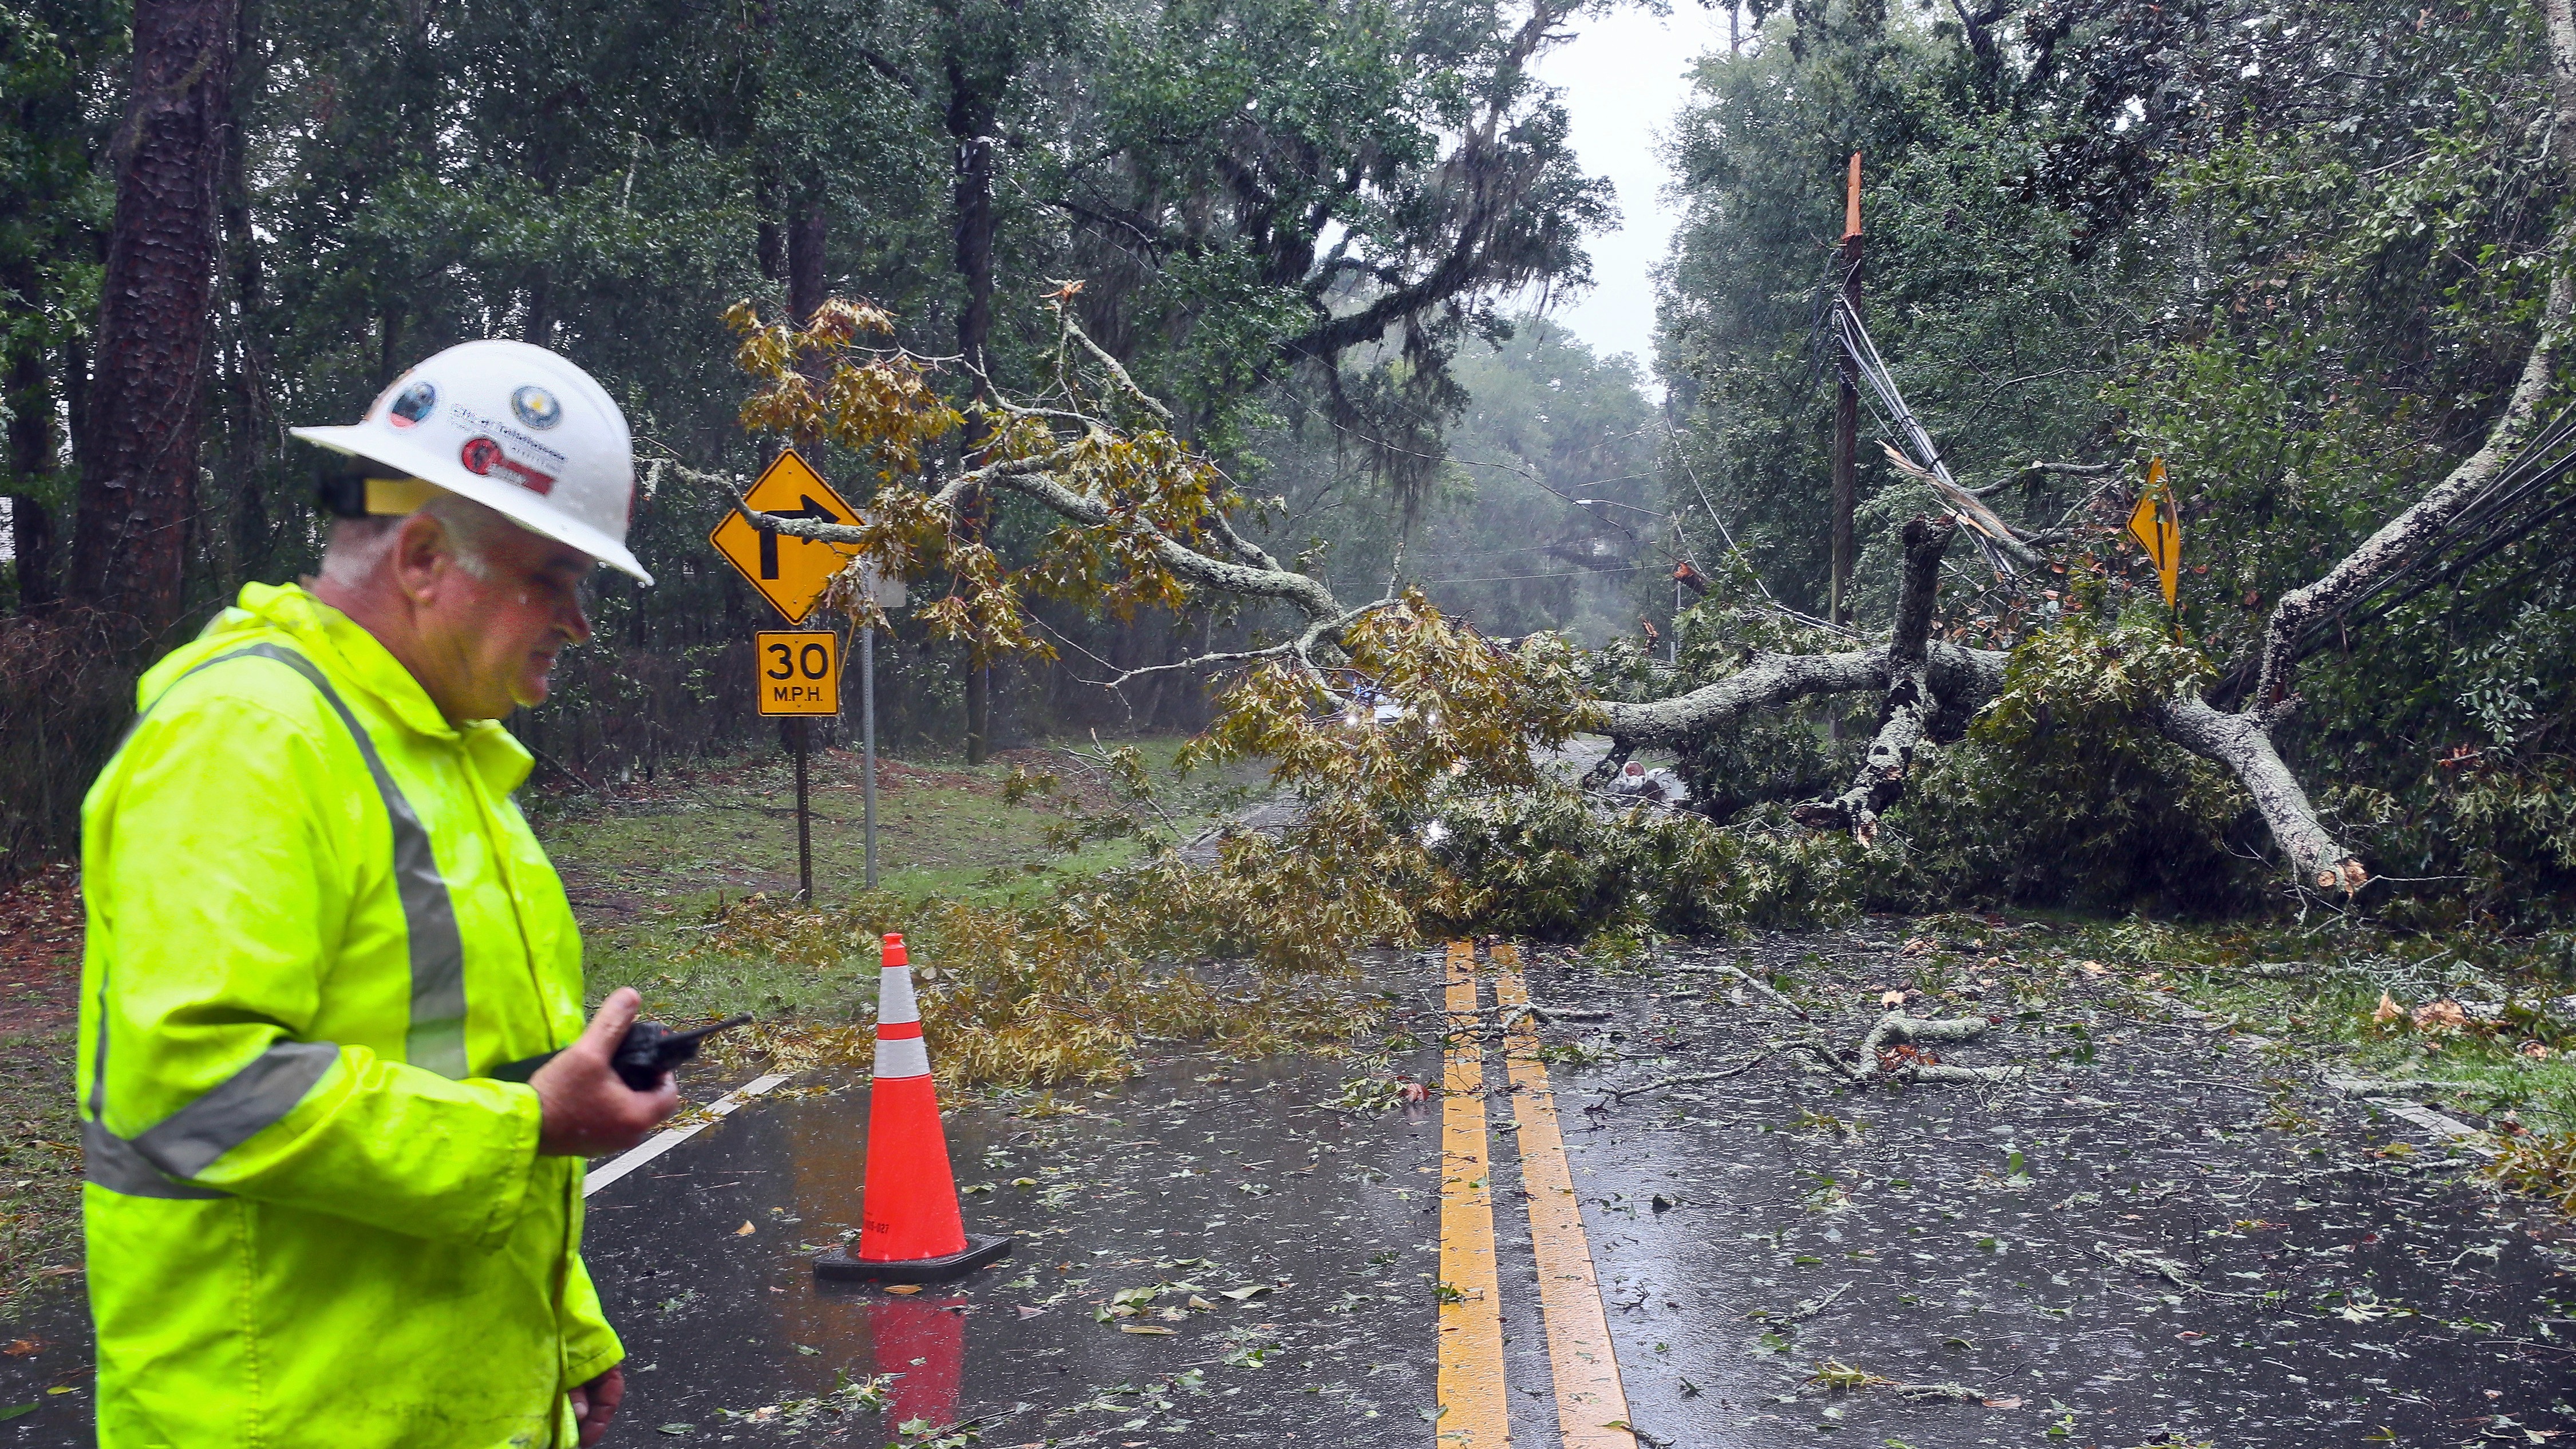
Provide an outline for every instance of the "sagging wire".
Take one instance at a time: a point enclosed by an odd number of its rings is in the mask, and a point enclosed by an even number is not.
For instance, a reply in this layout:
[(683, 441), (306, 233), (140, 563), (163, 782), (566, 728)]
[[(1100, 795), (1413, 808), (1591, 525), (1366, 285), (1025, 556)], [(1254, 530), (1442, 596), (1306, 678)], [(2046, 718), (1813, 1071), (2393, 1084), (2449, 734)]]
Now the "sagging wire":
[(2018, 572), (2006, 550), (2021, 548), (2010, 527), (1978, 498), (1955, 481), (1930, 434), (1908, 406), (1864, 325), (1837, 291), (1828, 307), (1826, 320), (1842, 350), (1875, 399), (1874, 411), (1882, 425), (1899, 434), (1913, 456), (1906, 460), (1890, 445), (1890, 456), (1915, 465), (1908, 470), (1933, 491), (1964, 524), (1987, 564), (2000, 580), (2016, 577)]
[(1725, 521), (1715, 509), (1690, 462), (1683, 442), (1667, 418), (1658, 413), (1675, 460), (1692, 486), (1702, 508), (1717, 529), (1727, 548), (1755, 584), (1770, 611), (1804, 627), (1820, 629), (1851, 639), (1862, 637), (1854, 629), (1803, 613), (1786, 606), (1773, 595), (1749, 555), (1743, 550)]
[[(2498, 474), (2406, 560), (2366, 586), (2345, 607), (2310, 622), (2290, 647), (2293, 662), (2324, 648), (2329, 639), (2382, 620), (2433, 591), (2456, 583), (2476, 566), (2544, 528), (2576, 512), (2576, 491), (2532, 509), (2527, 505), (2576, 469), (2576, 402), (2571, 402), (2536, 432)], [(2209, 694), (2214, 703), (2231, 704), (2253, 685), (2261, 663), (2258, 656), (2239, 661)], [(2523, 578), (2562, 561), (2551, 557), (2525, 572)], [(2444, 563), (2442, 557), (2463, 544), (2466, 550)]]

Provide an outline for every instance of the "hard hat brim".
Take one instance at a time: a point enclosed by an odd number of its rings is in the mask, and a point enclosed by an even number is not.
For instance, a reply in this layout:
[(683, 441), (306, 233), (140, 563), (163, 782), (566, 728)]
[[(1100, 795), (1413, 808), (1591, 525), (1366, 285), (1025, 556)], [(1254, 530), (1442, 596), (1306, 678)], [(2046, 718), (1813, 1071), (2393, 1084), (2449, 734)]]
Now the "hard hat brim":
[(655, 580), (625, 545), (596, 528), (567, 516), (524, 488), (468, 472), (456, 458), (442, 456), (404, 436), (366, 425), (291, 427), (290, 435), (344, 455), (359, 456), (402, 470), (444, 490), (491, 508), (527, 530), (572, 547), (651, 586)]

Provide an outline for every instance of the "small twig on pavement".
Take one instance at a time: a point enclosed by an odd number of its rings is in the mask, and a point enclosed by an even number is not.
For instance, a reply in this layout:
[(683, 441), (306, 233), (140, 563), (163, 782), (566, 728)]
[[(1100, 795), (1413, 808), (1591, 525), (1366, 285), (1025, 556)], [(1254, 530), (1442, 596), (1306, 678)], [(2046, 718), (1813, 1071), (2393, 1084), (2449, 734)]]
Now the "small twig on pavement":
[(1793, 1322), (1807, 1318), (1829, 1306), (1846, 1293), (1853, 1285), (1847, 1280), (1817, 1300), (1799, 1302), (1785, 1317), (1784, 1321)]
[(1753, 977), (1738, 967), (1722, 963), (1708, 966), (1684, 965), (1672, 965), (1661, 968), (1668, 973), (1714, 975), (1732, 978), (1802, 1020), (1810, 1020), (1809, 1014), (1769, 985)]
[(2158, 1279), (2185, 1290), (2210, 1296), (2232, 1298), (2252, 1298), (2260, 1295), (2212, 1289), (2187, 1275), (2181, 1264), (2146, 1253), (2140, 1249), (2114, 1248), (2107, 1243), (2097, 1241), (2092, 1248), (2094, 1255), (2116, 1266), (2125, 1267), (2144, 1276)]
[(1606, 1094), (1611, 1100), (1624, 1102), (1628, 1097), (1670, 1087), (1702, 1084), (1736, 1077), (1778, 1053), (1762, 1052), (1733, 1067), (1718, 1071), (1677, 1074), (1634, 1086), (1608, 1089)]
[(1895, 1392), (1909, 1400), (1922, 1401), (1979, 1402), (1990, 1396), (1982, 1391), (1957, 1383), (1913, 1384), (1899, 1383), (1892, 1386)]

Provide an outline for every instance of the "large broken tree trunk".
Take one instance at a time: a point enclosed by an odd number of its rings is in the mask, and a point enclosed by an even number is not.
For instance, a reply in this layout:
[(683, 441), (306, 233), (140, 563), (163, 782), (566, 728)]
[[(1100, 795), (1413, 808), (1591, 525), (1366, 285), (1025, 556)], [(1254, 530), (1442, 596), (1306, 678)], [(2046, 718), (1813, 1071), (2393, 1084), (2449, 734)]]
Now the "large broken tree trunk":
[[(2549, 253), (2557, 259), (2536, 337), (2516, 385), (2481, 446), (2414, 504), (2371, 535), (2319, 579), (2280, 598), (2266, 624), (2252, 695), (2240, 712), (2227, 712), (2198, 697), (2168, 703), (2156, 720), (2165, 737), (2229, 769), (2244, 786), (2300, 877), (2322, 889), (2356, 890), (2369, 879), (2365, 866), (2324, 826), (2302, 786), (2277, 751), (2272, 732), (2298, 707), (2294, 675), (2308, 629), (2349, 609), (2386, 577), (2409, 565), (2508, 468), (2539, 422), (2541, 404), (2551, 391), (2571, 321), (2576, 321), (2576, 286), (2562, 266), (2576, 238), (2576, 223), (2568, 223), (2552, 238)], [(2576, 173), (2576, 15), (2569, 0), (2544, 0), (2554, 99), (2553, 153), (2563, 171)]]
[[(1891, 648), (1884, 646), (1825, 655), (1789, 655), (1760, 652), (1729, 677), (1673, 698), (1640, 702), (1606, 702), (1601, 705), (1602, 731), (1626, 746), (1679, 744), (1730, 724), (1743, 715), (1819, 695), (1886, 690), (1891, 682)], [(2006, 656), (2002, 651), (1973, 649), (1941, 641), (1927, 645), (1927, 675), (1932, 695), (1946, 704), (1973, 710), (2000, 689)]]
[(1791, 813), (1800, 823), (1816, 829), (1849, 828), (1864, 845), (1874, 840), (1878, 817), (1901, 799), (1915, 754), (1927, 736), (1937, 703), (1931, 683), (1929, 640), (1942, 557), (1957, 529), (1956, 519), (1946, 518), (1937, 523), (1919, 514), (1905, 524), (1902, 538), (1906, 563), (1887, 658), (1889, 686), (1882, 703), (1875, 735), (1851, 787), (1833, 800), (1800, 806)]

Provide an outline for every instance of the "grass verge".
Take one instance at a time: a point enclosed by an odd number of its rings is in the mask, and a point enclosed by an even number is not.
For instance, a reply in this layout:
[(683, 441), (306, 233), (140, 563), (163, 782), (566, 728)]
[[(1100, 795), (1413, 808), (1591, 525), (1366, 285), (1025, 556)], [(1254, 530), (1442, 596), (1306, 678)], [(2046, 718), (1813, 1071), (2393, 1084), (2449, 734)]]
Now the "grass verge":
[[(880, 767), (880, 888), (862, 889), (857, 760), (835, 752), (813, 762), (815, 903), (793, 898), (792, 776), (783, 760), (755, 758), (632, 791), (623, 799), (553, 795), (532, 812), (588, 926), (593, 999), (622, 984), (638, 987), (652, 1016), (673, 1021), (750, 1012), (755, 1029), (720, 1039), (710, 1056), (718, 1067), (865, 1066), (883, 933), (906, 934), (944, 1087), (1030, 1088), (1127, 1076), (1140, 1044), (1183, 1040), (1242, 1055), (1349, 1041), (1381, 1008), (1351, 970), (1261, 968), (1196, 956), (1197, 940), (1174, 921), (1197, 901), (1199, 876), (1153, 850), (1192, 836), (1244, 793), (1222, 778), (1169, 786), (1177, 738), (1107, 749), (1012, 751), (990, 765), (887, 761)], [(1157, 780), (1148, 807), (1126, 787), (1127, 776)]]

